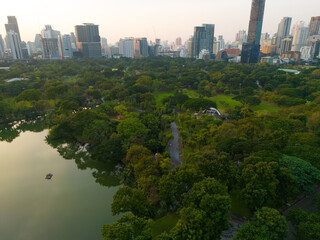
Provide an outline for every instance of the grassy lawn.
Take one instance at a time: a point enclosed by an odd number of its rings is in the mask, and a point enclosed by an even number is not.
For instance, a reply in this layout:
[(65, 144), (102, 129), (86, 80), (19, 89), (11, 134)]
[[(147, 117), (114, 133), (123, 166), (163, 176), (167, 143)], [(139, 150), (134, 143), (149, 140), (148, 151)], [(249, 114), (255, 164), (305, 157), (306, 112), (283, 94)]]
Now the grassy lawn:
[(255, 111), (263, 111), (276, 112), (282, 108), (278, 106), (278, 105), (264, 101), (262, 101), (261, 104), (255, 107), (254, 108)]
[(161, 102), (162, 100), (170, 96), (172, 96), (175, 94), (172, 92), (157, 92), (159, 93), (154, 93), (154, 96), (157, 103)]
[(216, 101), (217, 105), (217, 108), (220, 110), (226, 110), (230, 108), (234, 109), (237, 106), (242, 106), (242, 103), (233, 99), (232, 100), (233, 96), (225, 95), (217, 95), (215, 96), (208, 99), (210, 99)]
[(156, 240), (156, 237), (162, 233), (166, 231), (168, 232), (175, 226), (178, 221), (179, 218), (177, 214), (175, 213), (161, 218), (155, 221), (154, 226), (153, 224), (152, 231), (153, 239)]
[(248, 216), (250, 215), (250, 211), (247, 206), (245, 202), (240, 198), (240, 192), (238, 191), (233, 191), (230, 193), (231, 201), (231, 211), (241, 215), (244, 216)]

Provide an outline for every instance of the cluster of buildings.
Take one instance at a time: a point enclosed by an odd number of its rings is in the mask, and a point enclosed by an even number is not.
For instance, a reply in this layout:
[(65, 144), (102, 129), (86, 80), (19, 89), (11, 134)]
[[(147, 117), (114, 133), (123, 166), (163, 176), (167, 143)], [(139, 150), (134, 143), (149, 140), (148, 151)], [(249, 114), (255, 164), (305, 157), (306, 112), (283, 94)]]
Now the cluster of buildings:
[(60, 31), (54, 30), (51, 25), (46, 25), (40, 34), (36, 34), (34, 42), (25, 42), (21, 40), (17, 19), (13, 16), (8, 16), (8, 23), (5, 24), (6, 34), (4, 39), (0, 34), (0, 59), (7, 59), (20, 60), (34, 58), (49, 60), (54, 59), (85, 58), (119, 58), (123, 57), (128, 58), (141, 58), (151, 56), (162, 56), (194, 58), (207, 60), (211, 59), (236, 62), (249, 63), (267, 62), (271, 64), (294, 61), (311, 61), (316, 58), (320, 58), (320, 16), (312, 17), (308, 26), (303, 22), (298, 22), (291, 28), (292, 21), (292, 17), (284, 17), (280, 22), (278, 26), (278, 31), (272, 36), (267, 33), (262, 33), (262, 29), (265, 5), (265, 0), (252, 0), (251, 13), (248, 34), (245, 30), (241, 30), (236, 34), (235, 41), (226, 43), (222, 35), (215, 36), (215, 24), (206, 24), (194, 27), (194, 33), (184, 44), (179, 36), (174, 43), (170, 43), (157, 39), (153, 42), (144, 37), (140, 38), (128, 37), (121, 39), (114, 45), (109, 45), (106, 38), (101, 38), (99, 32), (99, 26), (91, 23), (85, 23), (81, 25), (75, 25), (75, 33), (65, 34), (61, 34)]

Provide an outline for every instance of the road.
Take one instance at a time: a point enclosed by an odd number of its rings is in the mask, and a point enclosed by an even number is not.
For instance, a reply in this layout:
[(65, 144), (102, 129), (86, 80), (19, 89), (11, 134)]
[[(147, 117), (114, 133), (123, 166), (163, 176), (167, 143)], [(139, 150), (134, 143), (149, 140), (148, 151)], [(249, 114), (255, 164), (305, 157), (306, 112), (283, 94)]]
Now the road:
[(171, 158), (172, 163), (173, 161), (173, 167), (171, 168), (176, 168), (177, 166), (181, 166), (180, 156), (179, 147), (179, 131), (176, 123), (174, 122), (172, 122), (171, 125), (171, 132), (174, 138), (169, 141), (169, 151)]

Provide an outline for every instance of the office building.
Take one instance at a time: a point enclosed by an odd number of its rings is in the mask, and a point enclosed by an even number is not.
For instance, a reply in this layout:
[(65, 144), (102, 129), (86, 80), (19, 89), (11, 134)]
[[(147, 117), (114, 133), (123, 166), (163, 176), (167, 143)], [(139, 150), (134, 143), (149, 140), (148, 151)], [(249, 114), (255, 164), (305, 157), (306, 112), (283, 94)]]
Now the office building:
[(102, 54), (101, 53), (101, 41), (99, 33), (99, 26), (91, 23), (84, 23), (83, 25), (79, 25), (75, 26), (77, 48), (77, 50), (81, 53), (82, 57), (87, 58), (101, 58)]
[(20, 44), (22, 56), (22, 59), (29, 59), (29, 53), (28, 49), (27, 44), (26, 42), (22, 41)]
[(318, 17), (312, 17), (310, 21), (309, 28), (309, 36), (318, 35), (320, 35), (320, 16), (316, 16)]
[(280, 47), (280, 55), (281, 55), (289, 51), (291, 51), (292, 45), (292, 38), (289, 37), (287, 38), (282, 39)]
[(240, 30), (236, 35), (236, 39), (234, 40), (240, 44), (242, 44), (246, 42), (247, 40), (247, 34), (245, 30)]
[(204, 24), (200, 27), (201, 26), (197, 26), (194, 28), (193, 45), (193, 54), (192, 52), (193, 57), (194, 57), (198, 58), (201, 51), (202, 50), (204, 49), (209, 51), (210, 55), (213, 55), (213, 51), (214, 35), (215, 25), (213, 24)]
[(135, 38), (134, 41), (134, 58), (148, 57), (148, 43), (147, 38)]
[(301, 47), (305, 46), (307, 44), (307, 40), (309, 31), (309, 27), (305, 27), (304, 24), (305, 23), (301, 21), (301, 22), (295, 25), (294, 30), (293, 41), (292, 46), (292, 50), (295, 51), (300, 51)]
[(303, 46), (300, 51), (301, 53), (301, 60), (307, 61), (311, 61), (313, 58), (313, 47), (311, 46)]
[(310, 36), (308, 39), (308, 41), (309, 45), (313, 47), (314, 55), (315, 57), (319, 57), (320, 51), (320, 35), (312, 35), (314, 36)]
[(3, 39), (1, 33), (0, 36), (0, 59), (6, 58), (5, 57), (5, 48)]
[(59, 38), (60, 32), (53, 29), (51, 25), (45, 25), (45, 30), (44, 28), (41, 32), (40, 41), (43, 55), (42, 56), (43, 59), (50, 60), (60, 59), (61, 58), (59, 42)]
[(179, 46), (178, 47), (182, 45), (182, 41), (181, 37), (178, 37), (176, 40), (175, 44), (177, 45), (175, 46)]
[(123, 39), (120, 39), (119, 44), (119, 54), (123, 57), (130, 58), (134, 58), (134, 38), (127, 38)]
[(35, 37), (35, 42), (34, 40), (35, 47), (37, 50), (41, 50), (42, 49), (40, 40), (41, 38), (41, 34), (36, 34)]
[(265, 4), (265, 0), (253, 0), (252, 2), (251, 13), (249, 24), (249, 28), (247, 42), (242, 46), (241, 63), (258, 63), (259, 61), (260, 45), (261, 35), (263, 20)]
[(20, 42), (19, 34), (17, 32), (10, 30), (7, 34), (10, 44), (11, 54), (13, 59), (17, 60), (19, 59), (23, 59), (23, 57)]
[(71, 40), (72, 50), (75, 51), (77, 50), (76, 39), (75, 34), (72, 32), (71, 31), (70, 36)]
[(290, 32), (292, 19), (291, 17), (284, 17), (280, 22), (278, 26), (277, 38), (276, 39), (276, 44), (280, 52), (280, 47), (282, 39), (286, 38), (290, 36)]
[(8, 23), (4, 25), (6, 26), (5, 27), (7, 34), (11, 31), (15, 32), (16, 34), (17, 32), (19, 44), (21, 42), (21, 38), (20, 34), (17, 20), (15, 16), (8, 16), (7, 19), (8, 19)]
[(73, 53), (71, 41), (71, 36), (67, 34), (64, 35), (60, 35), (59, 37), (59, 41), (60, 53), (61, 59), (71, 59), (73, 57)]

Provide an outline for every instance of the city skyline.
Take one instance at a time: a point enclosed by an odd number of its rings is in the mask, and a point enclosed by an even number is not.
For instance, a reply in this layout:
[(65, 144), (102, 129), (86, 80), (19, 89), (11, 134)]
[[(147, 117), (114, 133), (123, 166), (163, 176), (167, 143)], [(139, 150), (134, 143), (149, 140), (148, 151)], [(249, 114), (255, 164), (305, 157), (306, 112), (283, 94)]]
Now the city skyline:
[[(16, 16), (19, 24), (21, 39), (24, 41), (34, 41), (35, 34), (40, 33), (44, 26), (48, 23), (63, 34), (68, 34), (75, 31), (73, 26), (87, 22), (92, 22), (99, 25), (101, 37), (106, 37), (109, 43), (113, 43), (118, 42), (120, 38), (129, 37), (146, 37), (151, 40), (158, 38), (172, 42), (178, 37), (181, 37), (183, 42), (187, 41), (189, 37), (193, 34), (193, 27), (206, 23), (216, 25), (215, 35), (223, 35), (226, 41), (234, 41), (236, 33), (240, 30), (248, 30), (248, 23), (250, 15), (251, 0), (230, 0), (226, 2), (222, 2), (217, 0), (200, 0), (196, 2), (189, 0), (177, 0), (173, 2), (165, 0), (156, 5), (145, 0), (139, 0), (140, 4), (134, 3), (126, 0), (121, 3), (113, 1), (110, 4), (100, 0), (92, 0), (90, 6), (87, 6), (84, 1), (73, 1), (63, 2), (59, 0), (50, 5), (50, 9), (43, 7), (40, 0), (34, 0), (30, 1), (14, 1), (1, 4), (3, 14), (0, 19), (0, 34), (5, 37), (5, 30), (4, 25), (7, 19), (6, 16)], [(276, 33), (279, 21), (285, 16), (292, 17), (292, 25), (299, 21), (304, 21), (308, 24), (310, 20), (311, 16), (319, 16), (317, 10), (320, 6), (320, 2), (315, 0), (308, 0), (308, 2), (304, 2), (300, 0), (282, 0), (280, 3), (275, 0), (267, 0), (266, 5), (264, 21), (262, 32)], [(15, 7), (19, 3), (19, 8)]]

